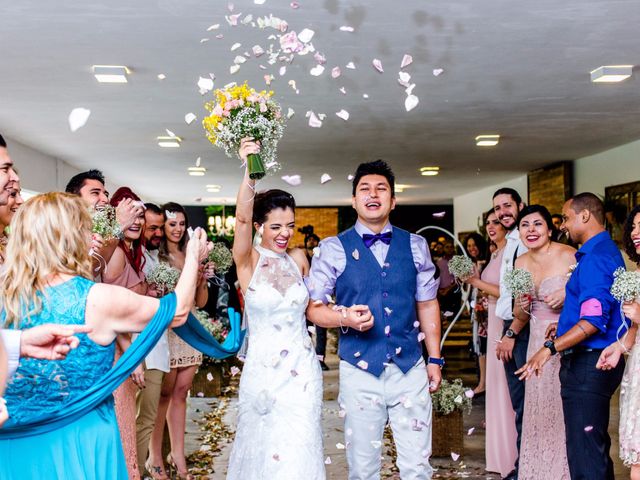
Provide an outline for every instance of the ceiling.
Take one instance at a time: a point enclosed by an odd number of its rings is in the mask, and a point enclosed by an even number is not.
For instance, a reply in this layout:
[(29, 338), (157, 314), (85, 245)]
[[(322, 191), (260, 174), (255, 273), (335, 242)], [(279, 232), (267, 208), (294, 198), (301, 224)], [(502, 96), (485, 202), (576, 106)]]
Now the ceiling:
[[(208, 143), (201, 127), (204, 100), (196, 84), (199, 77), (214, 73), (217, 87), (236, 80), (263, 89), (265, 72), (275, 76), (271, 86), (282, 106), (295, 109), (279, 148), (282, 172), (263, 181), (261, 187), (289, 188), (302, 206), (345, 204), (351, 195), (347, 177), (360, 162), (383, 157), (393, 165), (399, 183), (413, 186), (398, 196), (405, 204), (449, 202), (457, 195), (493, 184), (552, 162), (582, 157), (640, 138), (640, 79), (636, 77), (615, 85), (591, 84), (588, 72), (601, 65), (638, 64), (640, 53), (637, 37), (640, 3), (636, 0), (539, 0), (531, 3), (508, 0), (401, 0), (299, 0), (299, 9), (292, 8), (289, 0), (266, 0), (262, 6), (248, 0), (236, 0), (233, 13), (252, 14), (254, 18), (271, 14), (287, 21), (291, 30), (313, 29), (313, 47), (327, 57), (326, 72), (317, 78), (308, 72), (316, 64), (312, 55), (296, 56), (283, 77), (279, 75), (280, 64), (269, 65), (264, 57), (249, 59), (234, 76), (228, 72), (234, 57), (260, 44), (266, 51), (276, 30), (241, 25), (231, 27), (223, 17), (230, 14), (227, 2), (215, 0), (18, 1), (0, 0), (0, 130), (7, 136), (80, 168), (100, 167), (113, 185), (129, 185), (147, 200), (174, 200), (187, 204), (232, 201), (241, 177), (239, 163)], [(99, 85), (90, 73), (92, 64), (126, 65), (133, 70), (127, 85)], [(414, 57), (407, 69), (421, 103), (409, 113), (404, 108), (405, 91), (396, 81), (404, 53)], [(66, 118), (75, 107), (86, 107), (92, 111), (86, 126), (72, 134)], [(179, 149), (160, 149), (154, 140), (169, 129), (185, 140)], [(499, 147), (483, 150), (473, 144), (476, 134), (497, 133), (503, 135)], [(305, 114), (309, 110), (327, 115), (321, 128), (309, 128)], [(208, 172), (206, 177), (188, 177), (186, 171), (200, 157)], [(442, 167), (439, 177), (421, 177), (417, 169), (430, 164)], [(301, 174), (302, 186), (288, 187), (279, 176)], [(205, 184), (222, 184), (220, 194), (206, 194)], [(334, 114), (343, 108), (351, 114), (347, 123)], [(192, 111), (199, 119), (187, 126), (183, 116)], [(341, 66), (342, 75), (334, 80), (329, 73), (334, 66)], [(372, 59), (381, 59), (384, 74), (373, 68)], [(321, 174), (331, 174), (333, 181), (320, 185)], [(340, 26), (353, 26), (354, 33), (340, 31)], [(295, 79), (299, 95), (287, 84)], [(233, 53), (230, 48), (237, 41), (243, 45)], [(207, 32), (209, 26), (219, 23), (220, 29)], [(353, 60), (356, 70), (344, 68)]]

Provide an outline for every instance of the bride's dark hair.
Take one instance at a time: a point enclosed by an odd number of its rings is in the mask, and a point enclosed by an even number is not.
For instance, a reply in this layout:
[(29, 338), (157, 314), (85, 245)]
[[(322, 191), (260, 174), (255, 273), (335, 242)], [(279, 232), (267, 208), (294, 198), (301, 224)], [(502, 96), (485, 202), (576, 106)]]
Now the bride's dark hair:
[(257, 193), (254, 200), (253, 215), (253, 222), (260, 224), (263, 224), (266, 220), (268, 215), (272, 210), (280, 208), (284, 210), (289, 208), (295, 212), (295, 200), (292, 195), (285, 191), (277, 189), (273, 189), (258, 193)]
[(635, 216), (640, 213), (640, 205), (636, 205), (632, 210), (628, 216), (624, 224), (623, 231), (623, 243), (625, 251), (631, 260), (637, 264), (640, 263), (640, 254), (636, 253), (636, 248), (631, 238)]

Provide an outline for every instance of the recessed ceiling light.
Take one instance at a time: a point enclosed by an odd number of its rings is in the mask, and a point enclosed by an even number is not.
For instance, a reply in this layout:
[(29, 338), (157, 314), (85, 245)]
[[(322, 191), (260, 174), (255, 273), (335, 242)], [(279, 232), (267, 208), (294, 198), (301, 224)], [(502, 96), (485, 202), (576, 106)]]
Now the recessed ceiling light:
[(479, 146), (488, 147), (495, 146), (499, 143), (500, 135), (494, 134), (489, 135), (479, 135), (475, 137), (476, 145)]
[(181, 146), (182, 138), (175, 136), (158, 136), (157, 141), (159, 146), (165, 148), (177, 148)]
[(590, 72), (592, 83), (613, 83), (620, 82), (628, 78), (632, 75), (633, 65), (618, 65), (614, 66), (602, 66)]
[(217, 193), (221, 191), (221, 185), (206, 185), (206, 191), (212, 193)]
[(131, 71), (125, 66), (103, 65), (94, 65), (93, 70), (95, 78), (101, 83), (128, 83), (127, 76)]
[(206, 172), (207, 171), (205, 167), (202, 167), (197, 166), (193, 167), (188, 167), (188, 171), (189, 175), (194, 176), (204, 176)]
[(424, 167), (420, 168), (421, 175), (424, 176), (435, 176), (439, 174), (439, 172), (440, 168), (436, 166), (432, 166), (428, 167)]
[(406, 189), (411, 188), (411, 185), (403, 184), (395, 184), (395, 192), (397, 193), (401, 193)]

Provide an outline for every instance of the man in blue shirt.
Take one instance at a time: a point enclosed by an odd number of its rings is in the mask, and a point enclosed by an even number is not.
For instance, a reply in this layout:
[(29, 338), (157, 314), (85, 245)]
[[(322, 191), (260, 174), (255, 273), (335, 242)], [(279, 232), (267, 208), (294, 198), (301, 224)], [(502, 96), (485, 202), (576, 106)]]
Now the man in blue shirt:
[(608, 434), (610, 399), (620, 384), (624, 370), (624, 361), (620, 361), (616, 367), (607, 371), (595, 369), (601, 351), (617, 339), (617, 335), (625, 320), (621, 316), (617, 303), (610, 294), (614, 270), (625, 265), (621, 253), (604, 228), (604, 207), (600, 199), (592, 193), (582, 193), (567, 201), (563, 208), (563, 230), (567, 232), (571, 240), (582, 245), (576, 254), (577, 264), (567, 284), (565, 302), (559, 321), (555, 340), (550, 339), (517, 373), (524, 379), (541, 372), (543, 366), (550, 357), (558, 352), (562, 356), (560, 377), (567, 444), (567, 455), (572, 479), (614, 480), (613, 464), (609, 452), (611, 441)]

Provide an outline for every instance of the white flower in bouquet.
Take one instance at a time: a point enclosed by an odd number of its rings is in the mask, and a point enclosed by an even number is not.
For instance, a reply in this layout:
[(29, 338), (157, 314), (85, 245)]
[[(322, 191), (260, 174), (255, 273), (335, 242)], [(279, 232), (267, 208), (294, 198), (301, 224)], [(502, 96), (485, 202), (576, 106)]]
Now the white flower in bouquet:
[(610, 291), (613, 296), (619, 303), (630, 302), (640, 298), (640, 273), (633, 271), (626, 271), (623, 267), (619, 267), (614, 273), (614, 281), (611, 287)]
[(163, 292), (166, 293), (173, 291), (177, 283), (180, 276), (180, 271), (166, 263), (162, 262), (152, 268), (146, 278), (147, 282), (154, 285)]
[(449, 271), (456, 279), (463, 280), (473, 275), (474, 267), (473, 261), (465, 255), (456, 255), (451, 258), (448, 264)]
[(510, 291), (513, 298), (517, 298), (521, 296), (531, 295), (534, 291), (535, 287), (533, 276), (528, 270), (516, 268), (505, 274), (504, 281), (506, 288)]
[(102, 236), (105, 241), (113, 240), (120, 234), (121, 230), (116, 218), (116, 211), (114, 207), (110, 205), (106, 205), (98, 209), (93, 210), (91, 214), (92, 218), (92, 232), (101, 236)]
[(218, 342), (222, 343), (226, 338), (228, 334), (228, 327), (223, 321), (219, 319), (211, 318), (207, 312), (203, 310), (196, 310), (195, 314), (194, 314), (200, 323)]
[(225, 244), (220, 242), (215, 242), (217, 243), (213, 243), (213, 247), (208, 256), (208, 261), (213, 263), (215, 267), (216, 274), (223, 275), (227, 273), (231, 267), (233, 263), (233, 259), (232, 252), (227, 248)]

